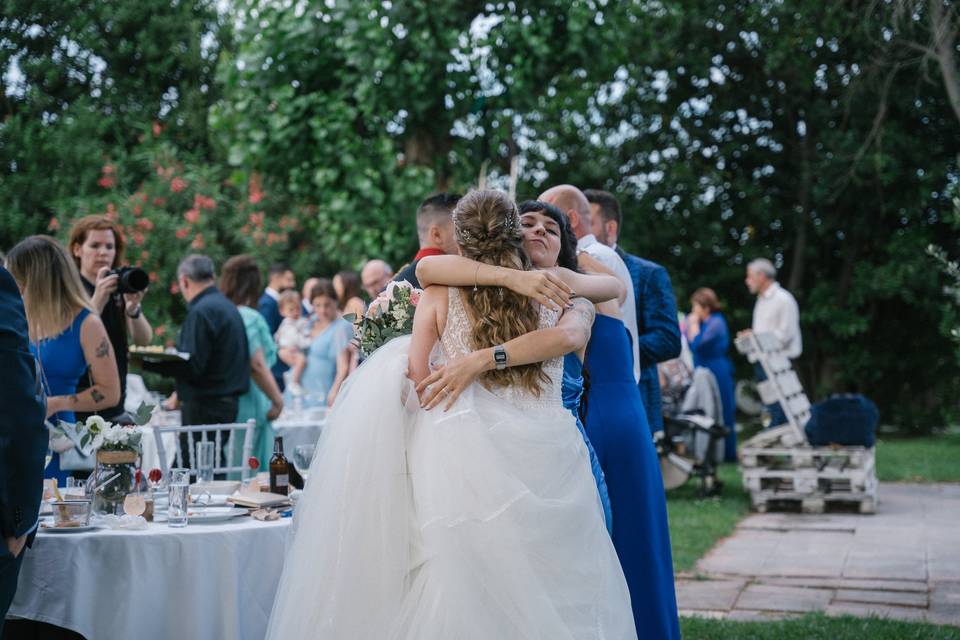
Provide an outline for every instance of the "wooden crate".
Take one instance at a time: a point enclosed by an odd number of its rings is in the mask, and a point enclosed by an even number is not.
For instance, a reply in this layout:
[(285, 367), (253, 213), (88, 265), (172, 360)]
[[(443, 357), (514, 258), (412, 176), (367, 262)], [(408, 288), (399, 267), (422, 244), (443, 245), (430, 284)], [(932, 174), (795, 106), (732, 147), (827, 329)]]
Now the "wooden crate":
[(848, 512), (854, 510), (862, 514), (871, 514), (875, 513), (877, 501), (877, 493), (875, 489), (867, 493), (848, 493), (838, 492), (826, 494), (819, 493), (809, 494), (799, 494), (787, 492), (759, 492), (751, 493), (751, 499), (754, 510), (761, 513), (780, 510), (798, 511), (811, 514), (820, 514), (829, 512), (840, 511)]
[(740, 451), (740, 462), (745, 469), (754, 468), (787, 469), (811, 468), (824, 469), (852, 469), (873, 468), (875, 464), (874, 448), (856, 447), (844, 447), (774, 446), (760, 447), (752, 445), (752, 441), (748, 441)]

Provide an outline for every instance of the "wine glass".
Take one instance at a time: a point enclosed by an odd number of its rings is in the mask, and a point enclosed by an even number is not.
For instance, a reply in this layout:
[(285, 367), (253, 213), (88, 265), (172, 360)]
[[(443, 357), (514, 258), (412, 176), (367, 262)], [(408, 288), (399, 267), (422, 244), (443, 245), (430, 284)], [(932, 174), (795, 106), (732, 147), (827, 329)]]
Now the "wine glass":
[(296, 470), (306, 482), (309, 475), (311, 465), (315, 451), (315, 445), (310, 444), (299, 445), (294, 448), (293, 455), (293, 463)]

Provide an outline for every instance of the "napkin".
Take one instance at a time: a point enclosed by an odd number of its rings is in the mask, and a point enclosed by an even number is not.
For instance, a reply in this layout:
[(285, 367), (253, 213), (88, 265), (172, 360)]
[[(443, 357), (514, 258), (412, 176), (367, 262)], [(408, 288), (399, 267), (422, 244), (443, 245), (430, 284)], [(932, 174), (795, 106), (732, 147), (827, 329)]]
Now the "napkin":
[(255, 510), (250, 513), (250, 516), (259, 521), (273, 521), (281, 519), (281, 515), (277, 510), (266, 508), (265, 508)]

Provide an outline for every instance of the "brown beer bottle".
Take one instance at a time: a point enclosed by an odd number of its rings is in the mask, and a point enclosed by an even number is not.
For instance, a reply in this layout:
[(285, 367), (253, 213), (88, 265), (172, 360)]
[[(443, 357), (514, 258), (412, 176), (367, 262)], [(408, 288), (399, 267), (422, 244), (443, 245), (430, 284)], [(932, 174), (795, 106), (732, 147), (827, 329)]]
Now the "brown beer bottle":
[(285, 495), (289, 495), (290, 472), (291, 466), (285, 457), (283, 451), (283, 444), (282, 437), (276, 436), (274, 444), (274, 453), (269, 462), (270, 492)]

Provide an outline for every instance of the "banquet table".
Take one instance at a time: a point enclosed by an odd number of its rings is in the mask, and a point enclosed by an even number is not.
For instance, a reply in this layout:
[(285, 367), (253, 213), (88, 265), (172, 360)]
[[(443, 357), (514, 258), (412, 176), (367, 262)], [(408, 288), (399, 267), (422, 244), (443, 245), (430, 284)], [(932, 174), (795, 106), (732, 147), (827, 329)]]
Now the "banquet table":
[(222, 524), (192, 524), (179, 529), (152, 522), (145, 531), (99, 529), (75, 533), (39, 533), (24, 558), (17, 593), (7, 617), (41, 621), (74, 631), (91, 640), (119, 638), (158, 639), (263, 639), (281, 572), (291, 518), (264, 523), (244, 516)]

